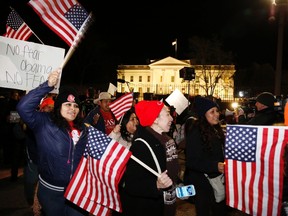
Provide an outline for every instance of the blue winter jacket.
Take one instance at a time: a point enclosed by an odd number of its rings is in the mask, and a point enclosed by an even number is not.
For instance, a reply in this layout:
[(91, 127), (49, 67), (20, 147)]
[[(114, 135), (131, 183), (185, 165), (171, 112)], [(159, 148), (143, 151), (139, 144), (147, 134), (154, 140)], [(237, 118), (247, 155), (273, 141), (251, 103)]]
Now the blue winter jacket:
[(49, 86), (47, 81), (38, 87), (32, 90), (20, 100), (17, 106), (17, 110), (23, 121), (34, 131), (37, 144), (38, 161), (38, 165), (40, 177), (40, 181), (43, 180), (48, 188), (60, 191), (65, 190), (79, 163), (87, 142), (87, 129), (85, 128), (81, 133), (80, 138), (75, 147), (68, 131), (55, 125), (52, 121), (49, 113), (41, 112), (36, 110), (42, 98), (54, 88)]

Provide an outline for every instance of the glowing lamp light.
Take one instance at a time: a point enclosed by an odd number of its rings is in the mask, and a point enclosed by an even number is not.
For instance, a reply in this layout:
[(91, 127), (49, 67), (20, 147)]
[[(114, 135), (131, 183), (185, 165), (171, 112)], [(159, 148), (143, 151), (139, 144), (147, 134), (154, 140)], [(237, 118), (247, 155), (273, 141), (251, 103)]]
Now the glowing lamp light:
[(244, 91), (239, 91), (239, 97), (244, 97)]
[(232, 102), (231, 106), (234, 110), (239, 106), (238, 102)]

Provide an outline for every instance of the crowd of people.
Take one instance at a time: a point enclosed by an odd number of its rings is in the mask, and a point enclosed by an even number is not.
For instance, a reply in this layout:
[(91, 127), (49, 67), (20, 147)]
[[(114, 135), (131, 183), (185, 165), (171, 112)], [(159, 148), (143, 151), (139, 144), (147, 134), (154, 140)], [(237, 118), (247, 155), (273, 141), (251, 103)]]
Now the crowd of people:
[[(184, 118), (182, 135), (184, 139), (181, 145), (185, 152), (185, 173), (183, 179), (180, 175), (178, 156), (179, 144), (175, 137), (179, 128), (175, 127), (177, 115), (174, 107), (161, 100), (143, 100), (135, 103), (118, 121), (109, 106), (116, 98), (108, 92), (101, 92), (95, 99), (93, 90), (89, 88), (86, 100), (82, 102), (76, 90), (68, 86), (61, 86), (56, 97), (49, 95), (58, 82), (61, 70), (50, 73), (46, 81), (20, 98), (12, 94), (8, 116), (11, 127), (17, 124), (22, 128), (25, 134), (23, 138), (16, 139), (15, 134), (11, 134), (16, 149), (23, 147), (26, 162), (24, 171), (26, 199), (29, 204), (40, 207), (35, 215), (43, 215), (48, 216), (63, 215), (72, 216), (89, 215), (89, 213), (73, 203), (65, 199), (64, 194), (71, 179), (77, 168), (86, 147), (88, 136), (87, 125), (94, 127), (130, 150), (133, 155), (154, 170), (157, 174), (150, 172), (133, 160), (129, 160), (118, 187), (123, 212), (111, 211), (111, 215), (137, 216), (176, 216), (176, 202), (177, 198), (175, 189), (180, 183), (186, 185), (194, 185), (196, 193), (193, 199), (197, 216), (228, 215), (231, 209), (226, 205), (226, 200), (216, 201), (213, 189), (207, 178), (213, 178), (225, 174), (225, 161), (224, 157), (225, 139), (225, 132), (221, 123), (221, 112), (217, 102), (209, 98), (197, 96), (192, 100), (193, 106)], [(273, 125), (277, 119), (273, 109), (274, 103), (274, 96), (268, 92), (263, 92), (257, 96), (256, 105), (257, 110), (254, 116), (247, 117), (241, 109), (235, 116), (235, 124), (266, 125)], [(11, 167), (11, 181), (17, 180), (17, 173), (19, 165), (19, 160), (15, 160)], [(283, 202), (287, 202), (287, 166), (287, 150), (285, 156), (286, 163), (283, 196)], [(17, 119), (12, 119), (11, 111), (17, 113), (12, 115)], [(18, 150), (14, 157), (20, 158)]]

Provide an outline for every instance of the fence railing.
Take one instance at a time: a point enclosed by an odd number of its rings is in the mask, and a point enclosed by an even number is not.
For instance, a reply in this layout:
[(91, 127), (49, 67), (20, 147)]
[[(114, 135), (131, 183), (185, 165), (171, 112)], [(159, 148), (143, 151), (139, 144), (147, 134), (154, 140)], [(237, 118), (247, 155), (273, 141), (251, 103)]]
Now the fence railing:
[[(138, 93), (138, 99), (140, 100), (147, 99), (143, 97), (153, 97), (156, 95), (169, 95), (176, 89), (180, 90), (185, 96), (206, 95), (206, 93), (203, 88), (200, 87), (199, 84), (187, 83), (188, 82), (180, 84), (148, 84), (143, 83), (137, 84), (129, 83), (128, 87), (127, 84), (118, 84), (117, 92), (122, 93), (129, 91), (132, 91), (136, 93)], [(227, 88), (224, 91), (224, 87), (218, 87), (218, 85), (215, 89), (214, 93), (215, 93), (213, 96), (221, 98), (221, 100), (226, 101), (233, 101), (235, 100), (234, 96), (234, 92), (233, 88)]]

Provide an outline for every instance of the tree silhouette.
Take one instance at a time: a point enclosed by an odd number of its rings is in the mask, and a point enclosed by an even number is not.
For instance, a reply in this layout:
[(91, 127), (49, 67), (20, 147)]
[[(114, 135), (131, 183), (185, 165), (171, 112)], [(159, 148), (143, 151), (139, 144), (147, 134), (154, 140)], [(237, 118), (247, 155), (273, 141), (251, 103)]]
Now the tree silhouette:
[(225, 73), (227, 65), (233, 64), (232, 61), (233, 58), (231, 52), (227, 52), (222, 49), (222, 44), (218, 38), (214, 36), (212, 40), (201, 38), (196, 36), (189, 39), (189, 45), (190, 55), (194, 64), (197, 65), (197, 71), (202, 71), (198, 79), (204, 81), (200, 83), (199, 87), (203, 88), (207, 95), (213, 95), (217, 84), (221, 82), (224, 88), (227, 87), (232, 87), (232, 83), (228, 81), (233, 78), (228, 76), (231, 76)]

